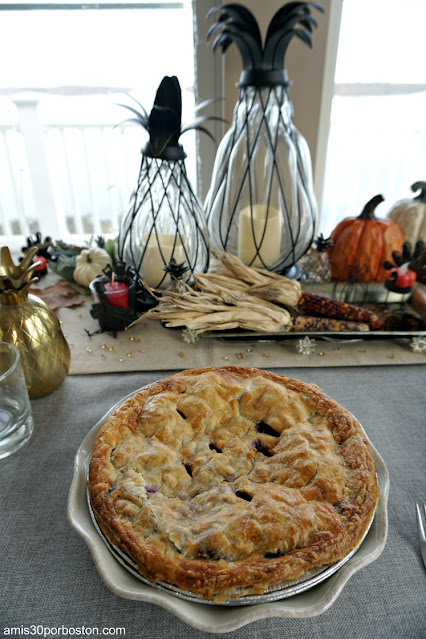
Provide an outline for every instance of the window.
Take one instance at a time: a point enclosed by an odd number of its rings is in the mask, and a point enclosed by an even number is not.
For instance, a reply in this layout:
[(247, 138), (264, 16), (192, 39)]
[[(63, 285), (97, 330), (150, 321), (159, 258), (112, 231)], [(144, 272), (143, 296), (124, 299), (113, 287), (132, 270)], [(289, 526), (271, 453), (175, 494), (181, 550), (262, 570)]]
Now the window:
[(321, 230), (328, 235), (340, 220), (347, 216), (358, 215), (367, 201), (380, 192), (386, 199), (376, 212), (383, 216), (397, 200), (412, 196), (410, 185), (426, 177), (426, 41), (424, 37), (424, 26), (426, 19), (426, 2), (422, 0), (406, 0), (402, 4), (396, 0), (344, 0), (338, 48), (322, 203)]
[[(100, 2), (31, 2), (0, 3), (0, 55), (4, 63), (0, 77), (0, 232), (3, 242), (14, 238), (16, 249), (27, 235), (43, 227), (43, 232), (62, 239), (116, 231), (139, 170), (140, 149), (146, 138), (144, 132), (131, 125), (117, 126), (128, 114), (115, 103), (130, 101), (126, 94), (131, 94), (150, 109), (162, 76), (177, 74), (183, 90), (184, 121), (192, 121), (194, 104), (209, 98), (226, 96), (228, 116), (234, 105), (233, 87), (222, 88), (221, 67), (226, 64), (228, 79), (232, 76), (232, 50), (225, 56), (213, 54), (205, 36), (210, 25), (204, 17), (217, 0)], [(372, 196), (381, 192), (386, 199), (377, 212), (382, 215), (397, 200), (411, 195), (411, 184), (426, 177), (426, 41), (422, 32), (426, 17), (426, 0), (356, 0), (322, 0), (327, 12), (315, 36), (313, 52), (293, 45), (288, 63), (297, 62), (289, 74), (294, 83), (289, 94), (295, 105), (295, 122), (310, 145), (315, 165), (316, 185), (321, 214), (320, 231), (329, 234), (339, 220), (348, 215), (357, 215)], [(194, 187), (203, 201), (210, 179), (216, 147), (208, 138), (187, 133), (182, 140), (188, 154), (187, 167)], [(317, 77), (335, 66), (324, 58), (321, 38), (332, 40), (339, 28), (339, 20), (327, 27), (325, 21), (341, 6), (342, 10), (334, 84), (331, 115), (316, 90)], [(270, 18), (284, 0), (269, 0), (265, 20)], [(209, 124), (218, 144), (224, 131), (221, 123)], [(320, 112), (325, 114), (321, 145), (316, 145)], [(250, 9), (262, 20), (257, 0), (246, 0)], [(220, 115), (224, 105), (221, 101), (208, 112)], [(326, 142), (325, 180), (322, 177)], [(240, 60), (234, 73), (238, 80)]]
[[(0, 233), (7, 238), (17, 235), (15, 244), (40, 228), (40, 211), (44, 233), (63, 239), (72, 234), (74, 239), (83, 235), (115, 232), (137, 178), (140, 161), (140, 150), (147, 138), (143, 129), (131, 124), (116, 126), (132, 115), (117, 103), (132, 104), (131, 95), (150, 110), (159, 84), (164, 75), (178, 75), (182, 90), (184, 123), (193, 120), (196, 91), (194, 57), (193, 10), (191, 0), (171, 2), (119, 2), (83, 3), (72, 0), (65, 3), (49, 2), (14, 2), (0, 5), (0, 58), (7, 61), (0, 75)], [(182, 139), (188, 156), (187, 169), (192, 182), (197, 184), (196, 147), (195, 135), (189, 131)], [(204, 0), (196, 10), (204, 17), (211, 3)], [(200, 100), (216, 96), (213, 91), (210, 95), (196, 95)]]

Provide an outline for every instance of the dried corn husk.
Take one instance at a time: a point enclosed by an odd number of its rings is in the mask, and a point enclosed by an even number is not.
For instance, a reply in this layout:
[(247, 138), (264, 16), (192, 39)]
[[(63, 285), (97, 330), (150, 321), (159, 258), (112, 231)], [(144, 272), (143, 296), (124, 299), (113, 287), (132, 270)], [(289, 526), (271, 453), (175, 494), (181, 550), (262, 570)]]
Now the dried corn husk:
[[(194, 274), (194, 281), (198, 289), (207, 293), (211, 293), (220, 297), (227, 303), (233, 303), (238, 304), (238, 301), (244, 302), (248, 301), (263, 308), (268, 308), (274, 311), (277, 311), (277, 306), (261, 298), (256, 297), (252, 294), (250, 289), (237, 286), (233, 289), (233, 282), (232, 278), (227, 278), (223, 276), (216, 278), (214, 273), (210, 274)], [(246, 299), (249, 294), (252, 299)]]
[[(289, 312), (285, 309), (247, 293), (242, 286), (231, 287), (231, 283), (220, 280), (221, 284), (208, 278), (206, 274), (195, 276), (198, 290), (191, 289), (188, 285), (184, 293), (162, 292), (158, 305), (150, 310), (138, 319), (135, 323), (141, 322), (144, 318), (161, 320), (167, 327), (185, 327), (192, 330), (198, 335), (210, 331), (234, 329), (244, 329), (256, 332), (286, 332), (290, 330), (292, 322)], [(151, 294), (155, 295), (155, 291), (150, 290)]]
[[(230, 254), (215, 254), (217, 266), (212, 272), (194, 274), (194, 289), (186, 285), (183, 293), (159, 291), (159, 304), (140, 317), (136, 323), (146, 318), (159, 319), (168, 327), (185, 327), (199, 334), (211, 331), (234, 329), (244, 329), (256, 332), (272, 333), (289, 331), (292, 326), (292, 319), (288, 310), (296, 307), (301, 294), (300, 284), (283, 276), (246, 266), (236, 257)], [(150, 291), (154, 296), (156, 291)]]
[(247, 285), (246, 290), (248, 294), (278, 303), (290, 308), (296, 308), (301, 294), (301, 287), (299, 282), (290, 279), (276, 273), (257, 268), (248, 267), (237, 257), (231, 254), (225, 253), (214, 253), (221, 267), (214, 272), (206, 274), (207, 278), (220, 277), (225, 277), (231, 280), (237, 281), (236, 286), (240, 287), (243, 282)]
[(249, 294), (258, 296), (266, 300), (270, 300), (286, 306), (290, 308), (296, 308), (301, 292), (301, 290), (299, 282), (285, 278), (286, 282), (278, 280), (272, 282), (268, 282), (250, 287)]

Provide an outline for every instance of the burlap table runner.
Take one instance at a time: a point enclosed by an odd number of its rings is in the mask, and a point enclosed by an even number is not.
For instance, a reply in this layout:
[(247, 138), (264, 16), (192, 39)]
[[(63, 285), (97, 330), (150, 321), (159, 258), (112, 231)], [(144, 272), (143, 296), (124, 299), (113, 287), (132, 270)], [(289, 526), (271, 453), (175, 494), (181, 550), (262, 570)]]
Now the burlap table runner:
[(291, 367), (310, 367), (359, 366), (426, 363), (426, 352), (416, 353), (410, 347), (410, 338), (386, 340), (369, 338), (352, 341), (328, 341), (316, 339), (317, 346), (313, 354), (307, 355), (300, 354), (297, 349), (298, 338), (275, 341), (259, 341), (251, 339), (235, 342), (212, 338), (201, 338), (193, 344), (184, 343), (181, 329), (167, 329), (155, 320), (144, 321), (126, 331), (119, 332), (115, 339), (109, 332), (90, 336), (85, 332), (94, 333), (99, 327), (98, 322), (90, 316), (90, 301), (83, 306), (74, 309), (64, 308), (57, 312), (62, 325), (62, 329), (70, 346), (72, 358), (69, 375), (153, 370), (154, 371), (235, 364), (265, 368)]

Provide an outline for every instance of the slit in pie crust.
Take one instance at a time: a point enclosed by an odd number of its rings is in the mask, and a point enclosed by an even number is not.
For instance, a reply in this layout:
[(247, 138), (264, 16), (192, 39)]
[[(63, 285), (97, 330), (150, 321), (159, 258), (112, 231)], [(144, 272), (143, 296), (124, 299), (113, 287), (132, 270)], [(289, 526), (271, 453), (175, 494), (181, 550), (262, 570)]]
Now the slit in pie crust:
[(263, 593), (265, 589), (281, 582), (300, 578), (310, 570), (337, 562), (358, 546), (370, 524), (379, 495), (374, 463), (365, 434), (360, 424), (350, 413), (315, 386), (263, 370), (239, 367), (218, 367), (183, 371), (141, 389), (123, 403), (105, 420), (96, 437), (89, 467), (88, 490), (93, 512), (102, 531), (110, 542), (132, 558), (142, 576), (152, 582), (165, 582), (205, 599), (221, 601), (234, 597)]

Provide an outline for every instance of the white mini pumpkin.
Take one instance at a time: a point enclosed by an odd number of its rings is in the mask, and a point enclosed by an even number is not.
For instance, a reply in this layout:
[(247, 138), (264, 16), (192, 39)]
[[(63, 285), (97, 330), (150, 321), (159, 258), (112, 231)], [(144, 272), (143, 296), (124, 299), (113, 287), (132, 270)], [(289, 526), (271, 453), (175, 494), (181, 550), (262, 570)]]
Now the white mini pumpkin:
[(401, 200), (394, 205), (386, 216), (398, 225), (404, 236), (404, 240), (410, 242), (413, 248), (418, 240), (423, 240), (426, 244), (426, 182), (420, 181), (413, 184), (411, 188), (414, 193), (420, 189), (420, 194), (413, 198)]
[(76, 258), (76, 266), (73, 273), (74, 281), (83, 286), (88, 287), (91, 281), (102, 274), (103, 269), (109, 264), (111, 264), (111, 257), (106, 251), (98, 247), (94, 247), (89, 249), (83, 249), (80, 254)]

